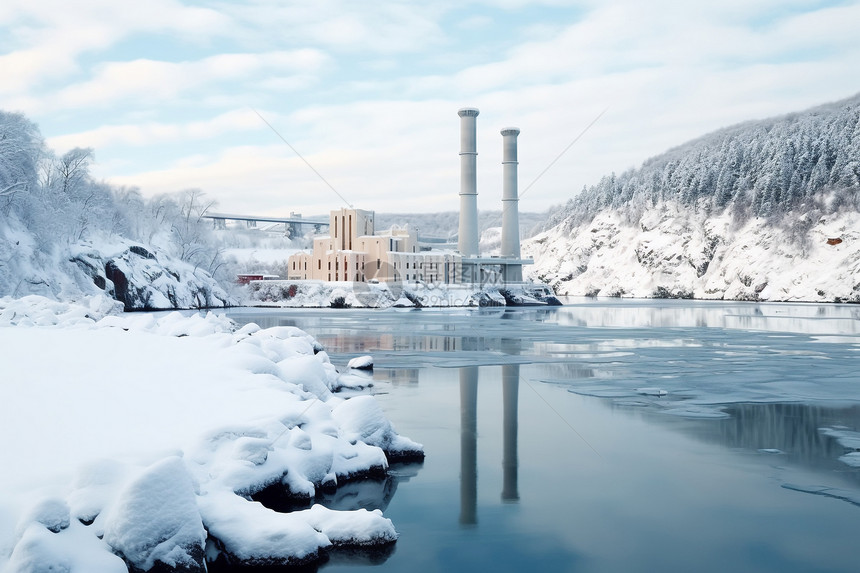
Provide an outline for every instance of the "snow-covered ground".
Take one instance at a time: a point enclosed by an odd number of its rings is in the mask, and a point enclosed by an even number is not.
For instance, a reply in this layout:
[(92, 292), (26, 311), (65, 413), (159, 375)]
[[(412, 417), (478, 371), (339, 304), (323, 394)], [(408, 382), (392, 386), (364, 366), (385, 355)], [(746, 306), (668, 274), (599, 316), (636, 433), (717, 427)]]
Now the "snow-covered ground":
[(612, 210), (604, 210), (592, 221), (568, 231), (560, 225), (523, 242), (523, 255), (535, 257), (535, 265), (524, 268), (528, 276), (551, 284), (558, 294), (580, 296), (671, 297), (709, 299), (780, 301), (860, 301), (860, 213), (850, 212), (809, 221), (802, 214), (785, 229), (756, 217), (737, 227), (727, 214), (712, 216), (669, 202), (646, 210), (638, 221), (631, 223)]
[(296, 495), (313, 496), (316, 488), (388, 466), (386, 454), (421, 454), (421, 446), (397, 434), (372, 396), (340, 397), (341, 376), (311, 336), (293, 327), (261, 329), (253, 324), (237, 330), (230, 320), (214, 314), (118, 314), (117, 304), (105, 297), (93, 297), (80, 304), (66, 304), (31, 295), (21, 299), (0, 298), (0, 351), (3, 375), (0, 390), (0, 571), (126, 571), (127, 563), (146, 571), (157, 561), (201, 571), (205, 552), (252, 564), (312, 559), (329, 545), (391, 543), (397, 536), (393, 524), (377, 511), (333, 511), (318, 507), (282, 515), (247, 499), (248, 495), (280, 481)]

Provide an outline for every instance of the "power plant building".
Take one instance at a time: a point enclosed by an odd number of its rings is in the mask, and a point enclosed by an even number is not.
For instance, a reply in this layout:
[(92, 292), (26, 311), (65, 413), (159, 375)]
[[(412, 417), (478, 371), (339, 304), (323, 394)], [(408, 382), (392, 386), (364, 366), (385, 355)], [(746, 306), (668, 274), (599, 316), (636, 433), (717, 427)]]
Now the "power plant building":
[(408, 229), (393, 229), (377, 234), (374, 227), (374, 212), (349, 208), (330, 212), (330, 236), (314, 238), (312, 253), (295, 253), (288, 259), (288, 279), (359, 282), (377, 281), (381, 282), (412, 281), (449, 284), (456, 283), (492, 285), (522, 282), (522, 265), (534, 262), (520, 257), (517, 185), (517, 128), (503, 128), (503, 190), (502, 243), (500, 256), (482, 256), (479, 252), (479, 239), (477, 211), (477, 170), (476, 121), (479, 111), (475, 108), (463, 108), (458, 111), (460, 119), (460, 207), (457, 249), (430, 249), (421, 245), (416, 234)]

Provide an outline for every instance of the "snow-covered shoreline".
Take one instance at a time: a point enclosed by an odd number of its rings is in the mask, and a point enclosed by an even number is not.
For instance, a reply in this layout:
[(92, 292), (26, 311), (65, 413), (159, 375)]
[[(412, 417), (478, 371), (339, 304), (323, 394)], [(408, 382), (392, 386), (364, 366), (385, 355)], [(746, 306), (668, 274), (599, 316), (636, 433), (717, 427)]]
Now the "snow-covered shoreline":
[(245, 306), (297, 308), (444, 308), (490, 306), (518, 306), (560, 304), (545, 285), (528, 283), (505, 285), (439, 284), (419, 282), (400, 283), (331, 282), (308, 280), (264, 280), (251, 282), (246, 293)]
[[(549, 283), (559, 295), (582, 296), (621, 296), (635, 298), (689, 298), (693, 299), (786, 302), (860, 302), (860, 247), (857, 212), (847, 212), (811, 221), (799, 214), (793, 224), (784, 228), (774, 226), (764, 219), (755, 219), (737, 225), (727, 213), (715, 216), (668, 201), (646, 209), (637, 222), (630, 222), (620, 213), (608, 208), (591, 221), (566, 230), (562, 224), (523, 242), (524, 254), (535, 257), (536, 265), (527, 268), (528, 276)], [(809, 227), (805, 236), (793, 230)]]
[(74, 305), (33, 296), (0, 299), (0, 338), (4, 377), (0, 416), (3, 473), (0, 482), (0, 570), (13, 571), (52, 566), (68, 571), (126, 571), (129, 565), (146, 571), (156, 563), (202, 571), (204, 554), (251, 564), (311, 561), (329, 546), (392, 543), (397, 535), (393, 524), (378, 511), (332, 511), (320, 506), (281, 515), (246, 497), (280, 481), (294, 495), (312, 497), (319, 486), (331, 487), (352, 477), (387, 468), (387, 455), (423, 457), (422, 446), (397, 434), (374, 399), (364, 394), (345, 399), (336, 392), (350, 377), (340, 375), (311, 335), (292, 327), (262, 329), (252, 323), (240, 329), (222, 315), (122, 314), (108, 297), (93, 297)]

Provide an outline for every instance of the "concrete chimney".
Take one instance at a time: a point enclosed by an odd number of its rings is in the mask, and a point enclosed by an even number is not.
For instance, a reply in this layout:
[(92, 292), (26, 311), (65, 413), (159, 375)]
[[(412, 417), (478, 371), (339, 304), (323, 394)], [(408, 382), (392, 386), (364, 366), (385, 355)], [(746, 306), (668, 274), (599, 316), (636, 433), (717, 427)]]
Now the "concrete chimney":
[[(519, 128), (510, 127), (500, 130), (503, 137), (503, 187), (502, 202), (503, 210), (501, 244), (501, 256), (519, 259), (521, 258), (520, 245), (518, 212), (517, 137), (520, 132)], [(505, 281), (510, 282), (517, 282), (522, 281), (522, 265), (506, 265), (505, 272)]]
[(460, 119), (460, 166), (461, 170), (459, 228), (458, 250), (463, 257), (477, 256), (479, 252), (479, 240), (477, 210), (476, 139), (476, 118), (480, 111), (476, 108), (463, 108), (458, 111)]

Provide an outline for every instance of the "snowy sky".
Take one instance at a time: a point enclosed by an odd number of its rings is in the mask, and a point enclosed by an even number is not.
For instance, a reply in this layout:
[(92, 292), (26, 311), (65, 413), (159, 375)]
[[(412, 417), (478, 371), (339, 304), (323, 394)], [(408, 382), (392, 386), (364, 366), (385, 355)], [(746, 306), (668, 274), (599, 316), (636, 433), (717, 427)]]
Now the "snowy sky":
[[(605, 114), (522, 197), (521, 210), (537, 211), (562, 202), (603, 175), (624, 170), (689, 139), (730, 124), (792, 111), (850, 96), (860, 91), (857, 63), (860, 59), (860, 0), (650, 0), (460, 0), (355, 2), (347, 0), (131, 1), (103, 0), (4, 0), (0, 6), (0, 109), (24, 112), (39, 125), (50, 146), (61, 152), (79, 145), (96, 150), (95, 175), (115, 183), (140, 187), (145, 196), (196, 187), (218, 201), (220, 211), (256, 214), (323, 214), (348, 202), (357, 207), (389, 212), (454, 210), (459, 205), (458, 107), (475, 106), (482, 110), (478, 119), (479, 209), (499, 209), (501, 180), (501, 127), (519, 126), (521, 192), (605, 109)], [(257, 112), (327, 180), (328, 186), (266, 125)]]

